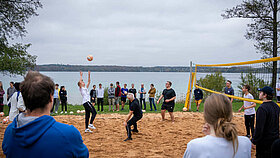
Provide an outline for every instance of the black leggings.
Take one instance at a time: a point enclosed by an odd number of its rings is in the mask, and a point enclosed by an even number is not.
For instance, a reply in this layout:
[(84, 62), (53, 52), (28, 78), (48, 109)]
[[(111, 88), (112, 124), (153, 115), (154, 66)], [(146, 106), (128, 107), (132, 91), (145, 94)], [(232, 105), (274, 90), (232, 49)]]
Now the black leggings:
[(255, 114), (251, 114), (253, 115), (245, 115), (245, 124), (248, 137), (250, 135), (250, 131), (251, 129), (251, 133), (253, 137), (254, 131), (254, 126)]
[(90, 115), (90, 113), (92, 113), (91, 120), (90, 119), (90, 124), (92, 124), (95, 118), (97, 113), (93, 105), (88, 101), (89, 102), (84, 103), (83, 105), (85, 109), (85, 120), (86, 130), (88, 127)]
[(97, 98), (98, 110), (99, 112), (100, 108), (100, 102), (101, 104), (101, 111), (103, 111), (103, 101), (104, 103), (103, 98)]

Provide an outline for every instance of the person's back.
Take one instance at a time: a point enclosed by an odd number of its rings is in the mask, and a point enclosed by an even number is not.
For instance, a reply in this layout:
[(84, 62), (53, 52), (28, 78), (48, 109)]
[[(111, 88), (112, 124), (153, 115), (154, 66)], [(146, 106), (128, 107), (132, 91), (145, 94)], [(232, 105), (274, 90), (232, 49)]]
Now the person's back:
[(21, 84), (21, 92), (26, 108), (26, 113), (20, 113), (8, 127), (6, 128), (2, 145), (2, 149), (7, 158), (30, 158), (69, 157), (89, 157), (89, 153), (87, 147), (83, 143), (83, 141), (79, 132), (74, 126), (56, 122), (54, 118), (50, 116), (50, 111), (52, 107), (54, 88), (54, 83), (50, 78), (37, 72), (28, 72), (24, 80)]
[(200, 138), (195, 139), (189, 142), (186, 150), (184, 156), (184, 158), (233, 158), (234, 154), (234, 158), (247, 158), (251, 157), (251, 144), (250, 140), (246, 137), (242, 136), (238, 136), (238, 149), (235, 155), (233, 149), (233, 145), (231, 141), (227, 141), (225, 138), (210, 136), (212, 135), (207, 135), (207, 136)]
[(19, 157), (27, 158), (25, 157), (32, 158), (32, 157), (36, 158), (41, 157), (39, 158), (60, 157), (88, 157), (89, 155), (87, 147), (83, 143), (82, 137), (77, 129), (73, 126), (67, 125), (62, 123), (56, 122), (54, 118), (50, 116), (45, 115), (40, 117), (25, 117), (25, 113), (20, 113), (16, 118), (6, 129), (4, 138), (2, 146), (4, 154), (9, 158), (21, 158)]

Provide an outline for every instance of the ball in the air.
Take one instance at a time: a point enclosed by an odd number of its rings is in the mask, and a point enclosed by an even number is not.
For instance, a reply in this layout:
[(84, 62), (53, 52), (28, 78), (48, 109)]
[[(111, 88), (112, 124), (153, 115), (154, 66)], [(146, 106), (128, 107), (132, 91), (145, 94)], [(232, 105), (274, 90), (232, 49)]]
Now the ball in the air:
[(185, 107), (184, 106), (183, 111), (187, 111), (187, 108)]
[(87, 58), (88, 61), (92, 61), (93, 60), (93, 56), (92, 55), (88, 55)]
[(4, 116), (4, 112), (0, 112), (0, 117), (3, 117)]
[(126, 90), (124, 93), (126, 96), (128, 94)]

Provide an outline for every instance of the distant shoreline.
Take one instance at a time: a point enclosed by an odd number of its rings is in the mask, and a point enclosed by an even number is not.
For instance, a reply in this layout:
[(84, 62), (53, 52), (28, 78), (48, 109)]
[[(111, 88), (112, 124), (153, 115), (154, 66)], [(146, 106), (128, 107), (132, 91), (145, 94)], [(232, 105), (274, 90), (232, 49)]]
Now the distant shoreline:
[[(36, 65), (34, 69), (34, 70), (39, 71), (61, 72), (75, 72), (84, 71), (105, 72), (190, 72), (190, 67), (178, 66), (156, 66), (152, 67), (134, 66), (125, 66), (105, 65), (98, 65), (94, 66), (84, 65), (73, 65), (53, 64), (48, 64), (44, 65)], [(261, 73), (263, 72), (267, 73), (268, 71), (264, 69), (252, 68), (244, 66), (245, 67), (200, 67), (198, 68), (198, 72), (210, 72), (235, 73), (248, 72), (248, 71)], [(194, 66), (192, 70), (194, 71)]]

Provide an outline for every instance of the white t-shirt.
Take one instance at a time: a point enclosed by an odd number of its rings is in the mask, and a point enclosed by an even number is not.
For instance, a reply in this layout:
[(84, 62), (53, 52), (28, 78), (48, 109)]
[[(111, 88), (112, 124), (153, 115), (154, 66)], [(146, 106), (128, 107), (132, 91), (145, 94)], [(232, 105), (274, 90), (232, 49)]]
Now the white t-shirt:
[(23, 98), (21, 93), (20, 92), (18, 96), (18, 92), (15, 92), (9, 100), (8, 99), (8, 104), (11, 103), (11, 106), (9, 114), (9, 120), (12, 121), (13, 121), (15, 117), (19, 114), (19, 110), (22, 111), (26, 110), (25, 104), (24, 103)]
[[(253, 107), (254, 108), (246, 109), (244, 111), (245, 116), (246, 115), (250, 115), (255, 114), (255, 108)], [(248, 107), (252, 105), (253, 104), (255, 103), (253, 102), (244, 101), (244, 107)], [(243, 97), (249, 99), (253, 99), (255, 98), (251, 95), (253, 94), (248, 93), (246, 96), (245, 93)]]
[(104, 98), (104, 89), (103, 88), (99, 89), (101, 88), (97, 88), (96, 92), (97, 94), (97, 98)]
[[(208, 135), (204, 137), (191, 140), (187, 145), (187, 148), (184, 154), (183, 158), (232, 158), (234, 154), (233, 145), (231, 141), (228, 141), (224, 138), (216, 137)], [(242, 136), (238, 136), (238, 143), (239, 143), (237, 151), (234, 157), (235, 158), (251, 158), (251, 141), (246, 137)]]
[(83, 104), (89, 101), (90, 101), (90, 96), (87, 88), (83, 87), (81, 88), (79, 88), (81, 94), (83, 98)]
[[(276, 90), (276, 96), (280, 96), (280, 91)], [(280, 88), (280, 83), (278, 83), (280, 82), (276, 83), (276, 88)]]

